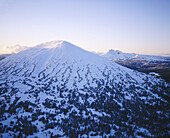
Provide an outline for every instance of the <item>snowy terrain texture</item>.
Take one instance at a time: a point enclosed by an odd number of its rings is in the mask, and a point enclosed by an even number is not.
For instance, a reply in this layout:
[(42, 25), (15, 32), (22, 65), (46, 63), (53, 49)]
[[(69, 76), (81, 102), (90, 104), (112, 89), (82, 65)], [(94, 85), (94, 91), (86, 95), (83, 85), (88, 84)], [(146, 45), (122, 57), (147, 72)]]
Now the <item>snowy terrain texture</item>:
[(165, 137), (170, 135), (169, 126), (169, 93), (170, 89), (169, 84), (154, 76), (131, 70), (115, 63), (105, 58), (84, 50), (70, 43), (63, 41), (53, 41), (51, 42), (43, 43), (34, 47), (12, 55), (0, 61), (0, 136), (3, 137), (41, 137), (107, 137), (111, 136), (116, 137)]

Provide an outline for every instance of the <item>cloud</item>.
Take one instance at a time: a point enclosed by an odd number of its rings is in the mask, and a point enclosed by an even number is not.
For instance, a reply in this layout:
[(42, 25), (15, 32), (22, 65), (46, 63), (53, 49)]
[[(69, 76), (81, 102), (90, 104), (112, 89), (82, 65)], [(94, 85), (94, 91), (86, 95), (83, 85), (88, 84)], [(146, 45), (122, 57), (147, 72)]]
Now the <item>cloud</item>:
[(28, 49), (29, 47), (19, 45), (15, 45), (13, 46), (9, 46), (2, 48), (1, 53), (2, 54), (8, 54), (13, 53), (17, 53), (24, 50)]

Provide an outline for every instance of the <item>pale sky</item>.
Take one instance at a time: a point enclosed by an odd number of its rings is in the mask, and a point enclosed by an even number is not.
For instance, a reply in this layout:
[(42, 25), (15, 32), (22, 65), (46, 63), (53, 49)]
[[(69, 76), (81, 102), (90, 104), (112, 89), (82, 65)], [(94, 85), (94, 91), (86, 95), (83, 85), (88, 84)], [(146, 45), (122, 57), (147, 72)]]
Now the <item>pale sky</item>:
[(0, 0), (0, 53), (2, 53), (4, 47), (16, 45), (17, 44), (27, 46), (33, 46), (43, 42), (57, 40), (65, 40), (90, 51), (102, 52), (106, 52), (110, 49), (120, 50), (126, 52), (144, 54), (161, 55), (170, 53), (170, 0)]

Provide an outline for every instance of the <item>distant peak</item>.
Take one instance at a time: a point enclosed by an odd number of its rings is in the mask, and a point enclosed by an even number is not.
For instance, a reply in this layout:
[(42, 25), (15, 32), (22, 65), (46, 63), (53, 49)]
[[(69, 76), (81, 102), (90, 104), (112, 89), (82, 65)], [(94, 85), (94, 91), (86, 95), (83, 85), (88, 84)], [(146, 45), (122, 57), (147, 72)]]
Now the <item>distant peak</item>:
[(115, 53), (119, 54), (123, 52), (120, 52), (122, 51), (116, 50), (111, 49), (111, 51), (110, 49), (108, 53)]

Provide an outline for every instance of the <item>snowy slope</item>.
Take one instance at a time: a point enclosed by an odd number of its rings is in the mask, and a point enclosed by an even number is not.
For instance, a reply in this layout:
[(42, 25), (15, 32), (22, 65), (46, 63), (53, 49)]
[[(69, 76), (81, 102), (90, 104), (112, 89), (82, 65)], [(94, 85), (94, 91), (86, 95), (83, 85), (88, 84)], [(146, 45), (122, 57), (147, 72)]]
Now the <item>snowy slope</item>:
[(103, 56), (109, 59), (114, 61), (119, 60), (130, 60), (128, 59), (140, 60), (155, 61), (170, 61), (170, 58), (168, 57), (157, 56), (147, 55), (143, 55), (132, 53), (124, 53), (118, 50), (110, 50), (105, 54)]
[[(137, 136), (140, 134), (147, 136), (164, 136), (168, 133), (166, 129), (168, 124), (160, 124), (160, 121), (168, 119), (168, 110), (167, 112), (168, 103), (167, 98), (169, 90), (169, 85), (162, 80), (150, 75), (148, 75), (134, 71), (119, 65), (105, 58), (84, 50), (66, 41), (53, 41), (40, 44), (34, 47), (10, 56), (0, 61), (0, 92), (1, 96), (0, 103), (1, 119), (0, 121), (1, 135), (5, 137), (24, 136), (35, 137), (33, 136), (44, 137), (59, 136), (63, 137), (100, 136)], [(158, 119), (153, 120), (158, 124), (157, 129), (149, 129), (151, 126), (142, 123), (154, 117)], [(155, 113), (153, 116), (150, 112)], [(151, 107), (153, 111), (149, 111)], [(143, 115), (139, 114), (143, 111)], [(161, 118), (159, 118), (159, 114), (161, 114)], [(156, 132), (159, 128), (159, 133)], [(155, 122), (149, 122), (152, 124)]]

